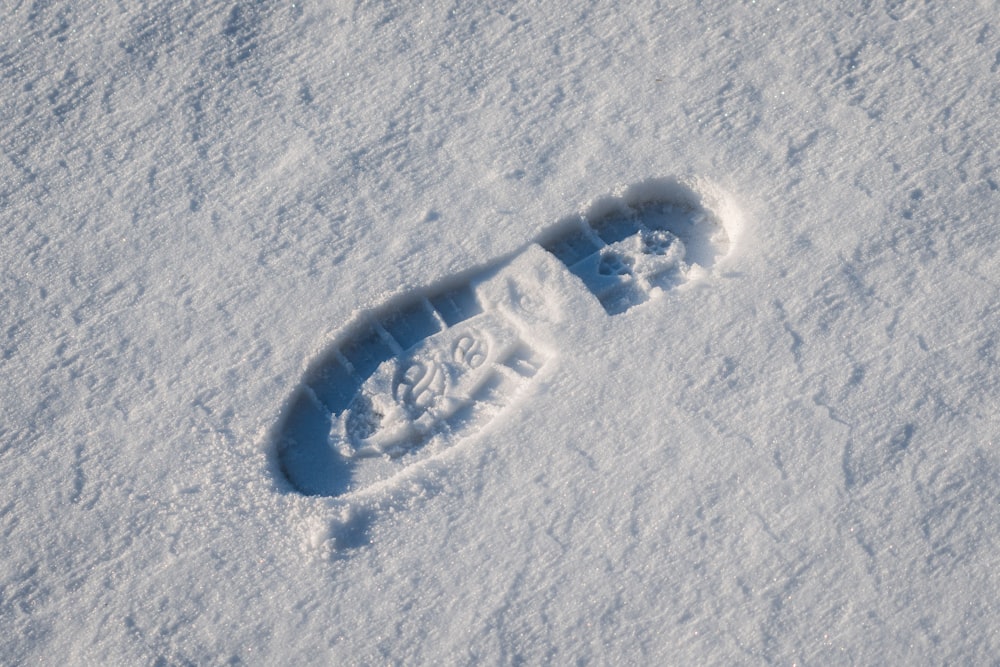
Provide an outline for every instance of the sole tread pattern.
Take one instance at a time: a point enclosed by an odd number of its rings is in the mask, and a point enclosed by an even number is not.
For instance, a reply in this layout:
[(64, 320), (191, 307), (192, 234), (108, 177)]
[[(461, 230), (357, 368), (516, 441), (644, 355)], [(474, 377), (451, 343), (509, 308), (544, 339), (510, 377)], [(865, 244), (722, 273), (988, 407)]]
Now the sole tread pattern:
[[(358, 492), (440, 452), (484, 427), (536, 378), (551, 356), (535, 335), (553, 318), (543, 270), (533, 278), (517, 258), (490, 266), (462, 285), (415, 294), (393, 306), (363, 315), (340, 341), (312, 364), (288, 404), (274, 434), (281, 471), (296, 490), (307, 495), (339, 496)], [(620, 197), (598, 201), (587, 214), (565, 222), (539, 242), (552, 264), (584, 284), (609, 315), (618, 315), (685, 281), (693, 264), (709, 269), (728, 240), (724, 227), (693, 191), (675, 181), (662, 179), (633, 186)], [(536, 254), (523, 262), (545, 262)]]

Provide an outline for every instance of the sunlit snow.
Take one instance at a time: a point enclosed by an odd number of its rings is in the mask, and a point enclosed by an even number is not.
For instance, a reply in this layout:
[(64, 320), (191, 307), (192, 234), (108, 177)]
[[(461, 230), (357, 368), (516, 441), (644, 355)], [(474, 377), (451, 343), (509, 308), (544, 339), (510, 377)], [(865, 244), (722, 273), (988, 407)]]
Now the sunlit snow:
[(991, 664), (1000, 661), (1000, 226), (1000, 7), (995, 2), (733, 3), (304, 2), (108, 3), (6, 0), (0, 29), (0, 664), (676, 664)]

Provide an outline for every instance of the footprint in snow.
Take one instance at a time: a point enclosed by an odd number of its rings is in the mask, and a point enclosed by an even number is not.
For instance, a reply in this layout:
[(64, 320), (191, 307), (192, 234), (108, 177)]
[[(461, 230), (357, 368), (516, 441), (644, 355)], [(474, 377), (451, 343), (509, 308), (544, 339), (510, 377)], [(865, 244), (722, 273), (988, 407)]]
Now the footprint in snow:
[(396, 477), (401, 471), (436, 455), (480, 430), (509, 405), (554, 357), (560, 324), (572, 313), (574, 319), (603, 315), (567, 305), (566, 294), (590, 293), (608, 316), (617, 316), (661, 293), (703, 275), (729, 249), (733, 229), (722, 224), (723, 199), (713, 198), (706, 187), (670, 179), (651, 179), (624, 189), (618, 196), (601, 198), (583, 214), (562, 221), (512, 257), (496, 261), (468, 277), (405, 294), (382, 307), (361, 315), (343, 329), (335, 344), (312, 363), (288, 401), (272, 435), (281, 473), (296, 490), (306, 495), (339, 496), (358, 493)]

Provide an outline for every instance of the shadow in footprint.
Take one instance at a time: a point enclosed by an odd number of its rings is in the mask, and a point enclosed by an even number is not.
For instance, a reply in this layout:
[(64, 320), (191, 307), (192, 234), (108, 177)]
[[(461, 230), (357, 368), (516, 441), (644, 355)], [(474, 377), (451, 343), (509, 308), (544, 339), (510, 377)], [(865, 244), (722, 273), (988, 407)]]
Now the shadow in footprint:
[[(511, 401), (545, 363), (546, 355), (523, 339), (525, 322), (540, 322), (536, 300), (512, 292), (506, 300), (489, 291), (512, 280), (502, 272), (519, 270), (512, 255), (426, 290), (416, 290), (358, 318), (329, 350), (311, 365), (275, 428), (275, 449), (281, 472), (296, 490), (305, 495), (339, 496), (367, 488), (481, 428)], [(598, 200), (582, 215), (564, 220), (535, 240), (587, 286), (610, 315), (621, 314), (660, 291), (677, 287), (691, 278), (694, 267), (710, 269), (731, 241), (719, 217), (702, 202), (702, 195), (675, 179), (651, 179), (624, 189), (619, 195)], [(364, 529), (345, 527), (338, 543), (363, 543)], [(508, 320), (509, 316), (528, 317), (518, 325)], [(536, 248), (537, 256), (555, 265)]]
[[(363, 389), (386, 361), (403, 359), (409, 351), (419, 348), (424, 341), (481, 313), (482, 309), (469, 285), (426, 294), (416, 293), (406, 300), (370, 314), (354, 324), (341, 341), (315, 362), (306, 373), (301, 387), (289, 403), (277, 429), (277, 456), (281, 471), (296, 490), (305, 495), (338, 496), (358, 488), (358, 466), (374, 467), (408, 452), (401, 446), (373, 452), (353, 446), (356, 440), (370, 440), (379, 433), (384, 416)], [(429, 433), (414, 433), (408, 444), (411, 451), (427, 441)], [(383, 387), (395, 398), (403, 378), (395, 377), (391, 387)]]
[(725, 228), (715, 214), (703, 205), (700, 194), (674, 179), (650, 179), (626, 189), (620, 196), (600, 199), (582, 216), (565, 220), (550, 234), (541, 239), (542, 246), (552, 253), (580, 278), (612, 316), (648, 300), (654, 289), (670, 289), (684, 283), (694, 265), (709, 270), (729, 241)]
[(342, 457), (329, 445), (330, 415), (307, 390), (301, 390), (292, 402), (287, 412), (280, 430), (281, 435), (278, 450), (279, 464), (284, 475), (300, 493), (307, 495), (339, 495), (348, 489), (351, 481), (351, 462)]

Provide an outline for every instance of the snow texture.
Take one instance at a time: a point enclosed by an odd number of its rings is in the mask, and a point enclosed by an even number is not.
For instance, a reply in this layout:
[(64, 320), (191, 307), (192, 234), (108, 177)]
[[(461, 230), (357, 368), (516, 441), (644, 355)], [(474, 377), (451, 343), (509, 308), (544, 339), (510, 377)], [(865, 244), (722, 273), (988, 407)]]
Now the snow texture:
[(1000, 661), (1000, 419), (1000, 144), (1000, 7), (994, 2), (683, 3), (343, 2), (109, 3), (7, 0), (0, 28), (0, 616), (0, 664), (991, 664)]

